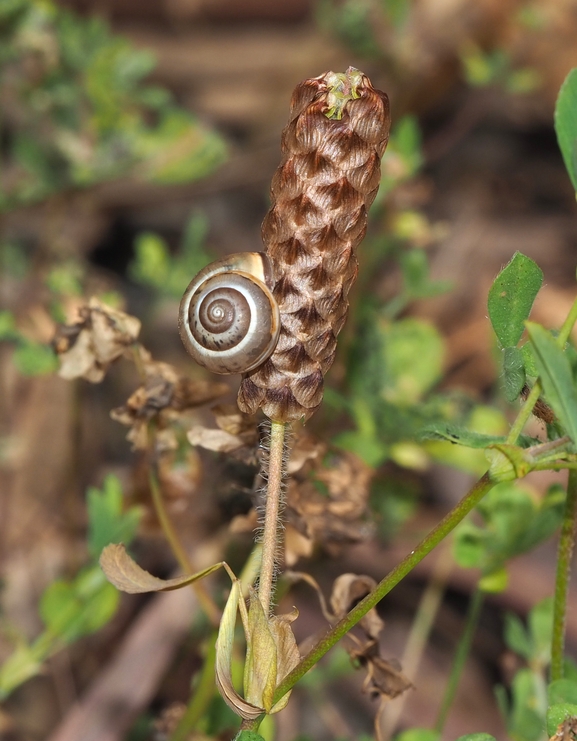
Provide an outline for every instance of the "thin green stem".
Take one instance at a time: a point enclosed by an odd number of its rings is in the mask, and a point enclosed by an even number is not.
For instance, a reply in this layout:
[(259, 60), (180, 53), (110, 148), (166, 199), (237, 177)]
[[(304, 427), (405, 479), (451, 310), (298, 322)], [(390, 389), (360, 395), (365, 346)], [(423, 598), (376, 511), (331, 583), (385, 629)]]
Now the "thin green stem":
[[(542, 391), (541, 381), (537, 379), (517, 417), (513, 425), (507, 438), (507, 443), (511, 444), (515, 444), (524, 427), (531, 415), (534, 407)], [(562, 326), (556, 339), (559, 347), (563, 348), (568, 339), (577, 319), (577, 298), (573, 304)]]
[[(401, 661), (404, 674), (411, 679), (417, 676), (419, 666), (445, 593), (447, 581), (454, 563), (450, 549), (441, 545), (437, 550), (438, 556), (430, 579), (420, 601), (411, 629)], [(404, 710), (409, 694), (404, 692), (394, 703), (387, 703), (386, 710), (378, 720), (378, 729), (377, 738), (387, 739), (392, 737)]]
[(457, 648), (450, 675), (440, 709), (435, 728), (439, 735), (442, 734), (449, 711), (453, 703), (461, 676), (469, 653), (484, 599), (484, 595), (483, 591), (477, 588), (470, 601), (465, 627)]
[[(149, 481), (154, 509), (164, 534), (177, 561), (184, 572), (193, 575), (196, 571), (171, 521), (165, 506), (154, 464), (149, 466)], [(198, 581), (191, 584), (205, 613), (214, 627), (219, 625), (221, 613), (217, 606), (213, 601), (202, 582)]]
[(277, 553), (279, 546), (279, 520), (281, 504), (285, 427), (284, 423), (272, 421), (268, 467), (268, 478), (262, 544), (262, 560), (258, 590), (258, 596), (266, 615), (270, 615)]
[(509, 444), (515, 444), (517, 441), (524, 427), (531, 415), (534, 407), (540, 396), (542, 389), (539, 379), (537, 379), (512, 426), (506, 441)]
[(186, 741), (199, 722), (204, 716), (209, 704), (214, 696), (216, 687), (214, 678), (216, 658), (216, 632), (208, 639), (208, 648), (201, 671), (199, 681), (184, 714), (180, 720), (174, 732), (170, 737), (170, 741)]
[(557, 341), (560, 347), (563, 348), (568, 339), (573, 328), (577, 320), (577, 300), (576, 298), (561, 328), (557, 337)]
[(568, 589), (571, 569), (571, 563), (575, 540), (575, 523), (577, 515), (577, 470), (571, 470), (568, 477), (567, 494), (563, 519), (558, 548), (554, 603), (553, 632), (551, 654), (551, 682), (563, 678), (563, 666)]
[(548, 470), (552, 471), (573, 470), (577, 470), (577, 462), (571, 461), (561, 460), (563, 461), (556, 461), (552, 462), (546, 461), (542, 463), (537, 463), (531, 467), (531, 471), (537, 471)]
[(407, 574), (451, 532), (480, 501), (495, 484), (486, 472), (463, 498), (421, 542), (421, 543), (382, 580), (373, 591), (360, 602), (321, 639), (290, 673), (285, 677), (276, 690), (274, 701), (276, 702), (290, 690), (302, 676), (312, 668), (338, 641), (342, 637), (358, 623), (362, 617), (396, 586)]

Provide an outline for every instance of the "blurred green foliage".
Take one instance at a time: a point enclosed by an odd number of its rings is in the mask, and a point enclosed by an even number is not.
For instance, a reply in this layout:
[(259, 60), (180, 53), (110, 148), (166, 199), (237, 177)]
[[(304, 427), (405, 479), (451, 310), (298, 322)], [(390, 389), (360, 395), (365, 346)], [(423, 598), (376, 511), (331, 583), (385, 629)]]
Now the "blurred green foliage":
[(125, 40), (110, 33), (105, 23), (97, 18), (82, 19), (46, 0), (9, 0), (0, 4), (0, 136), (6, 143), (0, 161), (0, 210), (7, 210), (71, 188), (78, 188), (129, 174), (163, 183), (190, 181), (204, 176), (225, 159), (224, 141), (215, 133), (202, 126), (192, 115), (177, 107), (167, 90), (145, 84), (143, 80), (156, 65), (150, 52), (135, 49)]
[(18, 634), (16, 627), (5, 622), (0, 627), (15, 644), (15, 650), (0, 667), (0, 699), (5, 698), (18, 686), (41, 671), (46, 660), (64, 645), (71, 643), (98, 630), (114, 616), (119, 602), (119, 592), (106, 579), (98, 563), (100, 552), (105, 545), (122, 542), (128, 545), (134, 538), (141, 514), (140, 509), (133, 507), (124, 512), (121, 484), (115, 476), (109, 475), (105, 480), (101, 490), (90, 488), (87, 493), (88, 513), (88, 548), (91, 558), (89, 563), (71, 580), (57, 579), (48, 586), (41, 597), (39, 609), (45, 629), (31, 644), (23, 636)]
[[(412, 50), (419, 42), (417, 24), (411, 23), (416, 4), (410, 0), (319, 0), (316, 6), (318, 23), (323, 30), (337, 37), (357, 55), (385, 62), (388, 68), (396, 71), (400, 77), (413, 72), (414, 65)], [(464, 81), (473, 88), (496, 86), (511, 94), (524, 94), (532, 92), (540, 86), (542, 79), (538, 70), (532, 67), (517, 65), (506, 43), (495, 42), (486, 49), (472, 38), (462, 38), (458, 55)], [(545, 22), (543, 11), (537, 6), (527, 4), (522, 6), (516, 14), (512, 14), (513, 25), (521, 29), (526, 37), (542, 29)]]
[(503, 591), (507, 585), (506, 565), (509, 560), (534, 548), (552, 535), (560, 525), (564, 509), (565, 491), (558, 485), (550, 487), (545, 496), (540, 500), (517, 483), (507, 482), (495, 486), (476, 508), (483, 519), (482, 527), (467, 519), (455, 532), (454, 551), (455, 560), (461, 567), (481, 569), (480, 587), (486, 591)]
[(546, 670), (550, 660), (550, 652), (553, 622), (553, 599), (546, 598), (531, 609), (528, 616), (526, 629), (516, 616), (509, 614), (506, 619), (504, 636), (508, 647), (524, 659), (529, 665), (516, 672), (511, 685), (510, 696), (501, 684), (495, 688), (498, 704), (505, 719), (508, 733), (516, 741), (537, 741), (544, 737), (545, 723), (548, 703), (547, 696)]
[(16, 323), (13, 314), (9, 311), (0, 311), (0, 341), (8, 341), (15, 344), (15, 349), (13, 355), (13, 361), (18, 371), (25, 376), (49, 374), (55, 372), (58, 366), (57, 358), (49, 346), (39, 342), (32, 341), (16, 327)]
[(559, 92), (555, 112), (555, 128), (559, 145), (568, 174), (574, 189), (577, 193), (577, 143), (575, 135), (577, 124), (577, 68), (573, 68), (568, 74)]
[(135, 245), (135, 257), (129, 268), (129, 273), (132, 279), (155, 290), (160, 295), (180, 300), (190, 280), (214, 258), (205, 249), (204, 245), (209, 225), (205, 215), (197, 211), (190, 217), (184, 230), (178, 252), (172, 255), (166, 241), (157, 233), (143, 232), (137, 237)]

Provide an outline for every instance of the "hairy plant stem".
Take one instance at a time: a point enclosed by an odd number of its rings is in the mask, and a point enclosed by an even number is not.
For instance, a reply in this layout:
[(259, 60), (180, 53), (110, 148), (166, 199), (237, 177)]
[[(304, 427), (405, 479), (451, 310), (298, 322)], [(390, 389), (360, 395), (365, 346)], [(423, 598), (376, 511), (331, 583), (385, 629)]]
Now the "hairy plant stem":
[(186, 741), (199, 722), (204, 716), (216, 690), (214, 678), (216, 658), (216, 632), (209, 637), (207, 644), (207, 650), (197, 686), (193, 691), (192, 697), (174, 732), (170, 737), (170, 741)]
[[(178, 563), (183, 571), (187, 574), (193, 574), (197, 571), (191, 561), (169, 517), (165, 507), (156, 470), (155, 464), (151, 463), (149, 470), (149, 481), (154, 508), (163, 532)], [(200, 604), (211, 623), (215, 627), (219, 625), (221, 614), (219, 609), (212, 599), (201, 581), (196, 581), (191, 586), (196, 593)]]
[(469, 654), (474, 634), (484, 599), (484, 592), (477, 588), (470, 600), (468, 612), (464, 631), (459, 642), (448, 681), (435, 726), (435, 730), (441, 735), (443, 731), (448, 714), (455, 697), (462, 672)]
[(302, 676), (308, 672), (341, 638), (359, 622), (361, 618), (385, 596), (429, 553), (450, 533), (481, 500), (496, 482), (492, 481), (487, 473), (476, 482), (476, 483), (463, 498), (421, 542), (421, 543), (382, 580), (373, 591), (360, 602), (321, 639), (290, 673), (282, 680), (275, 693), (274, 702), (276, 702), (290, 690)]
[(282, 490), (283, 462), (285, 431), (286, 423), (271, 421), (270, 446), (268, 464), (268, 476), (262, 545), (262, 559), (258, 590), (258, 597), (267, 616), (270, 614), (277, 552), (279, 547), (279, 519), (281, 506)]
[(551, 682), (563, 678), (563, 666), (568, 589), (571, 570), (571, 563), (575, 540), (575, 523), (577, 515), (577, 470), (571, 470), (568, 477), (567, 494), (562, 525), (558, 547), (554, 602), (553, 629), (551, 652)]

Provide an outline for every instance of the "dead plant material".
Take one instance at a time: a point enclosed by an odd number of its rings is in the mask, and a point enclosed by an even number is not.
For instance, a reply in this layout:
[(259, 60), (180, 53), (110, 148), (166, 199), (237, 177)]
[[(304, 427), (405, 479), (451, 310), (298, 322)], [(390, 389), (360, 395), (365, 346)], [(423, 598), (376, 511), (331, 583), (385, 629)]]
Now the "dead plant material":
[(123, 354), (127, 348), (134, 344), (140, 331), (141, 323), (137, 318), (121, 311), (110, 307), (93, 297), (88, 304), (80, 308), (78, 320), (72, 324), (61, 326), (57, 331), (53, 340), (53, 346), (60, 359), (59, 375), (68, 380), (81, 377), (93, 383), (99, 383), (103, 378), (111, 363)]
[[(379, 717), (386, 703), (414, 686), (402, 672), (400, 663), (396, 658), (386, 659), (380, 655), (379, 637), (385, 624), (378, 614), (376, 608), (372, 608), (358, 624), (361, 637), (349, 631), (345, 638), (345, 647), (353, 662), (367, 672), (362, 690), (373, 698), (380, 698), (380, 705), (375, 720), (376, 737), (380, 741), (379, 730), (380, 726)], [(348, 573), (342, 575), (335, 580), (330, 600), (331, 606), (335, 614), (335, 620), (341, 619), (359, 602), (377, 586), (376, 582), (372, 577)]]
[(175, 449), (178, 445), (175, 432), (169, 423), (180, 418), (183, 412), (211, 402), (228, 392), (229, 388), (225, 383), (196, 380), (180, 376), (174, 368), (168, 364), (153, 361), (147, 351), (139, 346), (139, 364), (145, 382), (130, 396), (125, 405), (112, 410), (111, 417), (121, 423), (131, 427), (127, 437), (135, 449), (146, 449), (149, 444), (148, 425), (154, 419), (156, 444), (159, 451)]
[[(542, 421), (547, 424), (553, 424), (555, 421), (555, 415), (551, 407), (540, 397), (535, 404), (533, 410), (533, 415)], [(523, 401), (526, 401), (529, 395), (531, 390), (529, 386), (526, 383), (521, 390), (520, 396)]]
[(314, 439), (311, 435), (305, 433), (296, 437), (288, 468), (289, 472), (286, 515), (287, 525), (286, 552), (285, 557), (287, 565), (292, 566), (300, 556), (310, 556), (314, 546), (320, 544), (330, 552), (335, 552), (342, 544), (358, 542), (369, 536), (372, 530), (366, 518), (368, 501), (373, 470), (353, 453), (335, 448)]
[(212, 408), (218, 428), (209, 428), (199, 425), (193, 426), (186, 435), (191, 445), (200, 447), (217, 452), (232, 453), (242, 448), (254, 449), (258, 443), (258, 431), (256, 419), (251, 415), (244, 414), (234, 405), (218, 405)]

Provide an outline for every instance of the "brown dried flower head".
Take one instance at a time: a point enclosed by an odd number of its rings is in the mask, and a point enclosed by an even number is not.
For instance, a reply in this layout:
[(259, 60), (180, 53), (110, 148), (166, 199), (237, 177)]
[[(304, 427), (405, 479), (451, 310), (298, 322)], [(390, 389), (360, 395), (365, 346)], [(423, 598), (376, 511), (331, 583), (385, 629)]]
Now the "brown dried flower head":
[(242, 411), (253, 414), (260, 408), (274, 421), (285, 422), (310, 417), (322, 402), (324, 376), (334, 360), (337, 336), (346, 320), (349, 290), (357, 274), (356, 248), (365, 235), (368, 209), (376, 196), (380, 179), (380, 159), (387, 144), (390, 124), (388, 97), (374, 88), (363, 72), (350, 67), (345, 74), (329, 72), (300, 84), (293, 93), (290, 120), (282, 135), (282, 161), (273, 179), (271, 188), (272, 206), (263, 223), (262, 236), (272, 265), (275, 284), (273, 294), (280, 308), (281, 332), (275, 351), (267, 361), (244, 377), (239, 392), (239, 405)]

